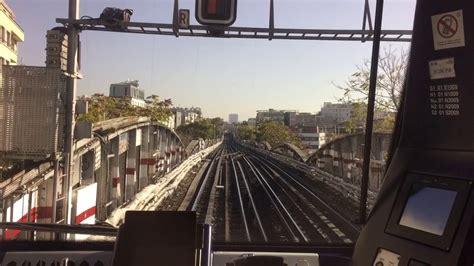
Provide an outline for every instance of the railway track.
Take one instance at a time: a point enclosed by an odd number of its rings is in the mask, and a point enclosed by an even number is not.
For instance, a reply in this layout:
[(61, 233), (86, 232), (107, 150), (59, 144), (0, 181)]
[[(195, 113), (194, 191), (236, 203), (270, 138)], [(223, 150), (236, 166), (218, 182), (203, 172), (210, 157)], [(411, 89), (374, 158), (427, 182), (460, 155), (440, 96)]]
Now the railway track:
[(314, 184), (307, 182), (305, 175), (288, 165), (282, 164), (272, 158), (268, 158), (257, 152), (243, 148), (230, 139), (226, 139), (221, 147), (209, 158), (210, 162), (205, 165), (206, 169), (194, 181), (197, 185), (193, 188), (188, 190), (186, 197), (188, 201), (182, 203), (181, 209), (196, 211), (199, 223), (213, 224), (213, 240), (219, 242), (246, 243), (324, 243), (346, 244), (353, 243), (359, 234), (359, 229), (325, 202), (322, 195), (318, 195), (313, 188)]

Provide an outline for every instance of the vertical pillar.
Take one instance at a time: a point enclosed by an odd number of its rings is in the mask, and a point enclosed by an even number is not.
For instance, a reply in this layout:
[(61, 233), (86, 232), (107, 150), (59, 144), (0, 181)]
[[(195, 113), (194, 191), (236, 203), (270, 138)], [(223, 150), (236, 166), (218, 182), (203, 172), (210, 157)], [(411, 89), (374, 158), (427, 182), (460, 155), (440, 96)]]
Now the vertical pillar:
[(150, 134), (152, 134), (150, 127), (145, 127), (147, 128), (142, 128), (142, 132), (140, 156), (139, 187), (139, 191), (143, 188), (148, 185), (149, 177), (149, 165), (153, 163), (154, 161), (150, 153)]
[(159, 147), (159, 137), (160, 133), (158, 127), (154, 126), (151, 126), (150, 131), (149, 138), (150, 136), (150, 141), (148, 146), (149, 148), (150, 158), (152, 159), (151, 164), (148, 165), (148, 173), (149, 173), (148, 177), (149, 183), (152, 183), (155, 176), (157, 176), (157, 167), (159, 160), (159, 154), (157, 154), (157, 147)]
[(176, 136), (173, 135), (173, 147), (175, 152), (174, 161), (174, 165), (178, 165), (179, 163), (179, 147)]
[[(54, 184), (54, 179), (48, 179), (39, 186), (37, 191), (33, 194), (33, 198), (34, 206), (36, 207), (34, 213), (33, 217), (34, 222), (41, 223), (51, 223), (53, 220), (53, 203), (56, 199), (50, 191), (52, 191)], [(51, 238), (51, 234), (46, 232), (36, 232), (36, 240), (47, 240)]]
[[(64, 180), (65, 204), (64, 209), (66, 218), (64, 223), (69, 224), (72, 220), (71, 210), (72, 194), (72, 186), (70, 182), (71, 181), (72, 171), (71, 166), (74, 156), (74, 151), (73, 147), (74, 139), (75, 112), (76, 90), (76, 75), (78, 66), (77, 61), (78, 51), (79, 29), (73, 25), (69, 25), (67, 28), (68, 32), (68, 36), (67, 73), (70, 75), (67, 81), (66, 98), (65, 136), (64, 148), (65, 162), (65, 167), (66, 176)], [(79, 19), (80, 0), (69, 0), (68, 19)]]
[(54, 170), (53, 177), (53, 182), (52, 195), (53, 199), (52, 206), (52, 223), (56, 223), (56, 217), (57, 209), (56, 211), (57, 205), (58, 191), (59, 175), (60, 177), (59, 170), (59, 161), (56, 154), (54, 154), (54, 159), (53, 166)]
[(101, 141), (100, 152), (95, 155), (99, 157), (95, 161), (100, 161), (100, 167), (97, 172), (96, 180), (98, 188), (97, 189), (98, 193), (97, 198), (97, 216), (98, 220), (103, 221), (107, 218), (107, 210), (106, 206), (110, 199), (109, 191), (110, 191), (109, 187), (111, 182), (111, 178), (109, 176), (109, 164), (108, 160), (109, 150), (109, 144)]
[(166, 158), (166, 132), (164, 129), (160, 128), (158, 129), (157, 129), (159, 136), (157, 136), (157, 141), (158, 143), (156, 144), (158, 148), (158, 170), (157, 174), (158, 176), (162, 176), (165, 172)]
[[(68, 194), (69, 198), (68, 200), (70, 208), (68, 212), (68, 224), (75, 224), (75, 218), (76, 214), (75, 212), (77, 205), (77, 200), (75, 196), (76, 193), (74, 192), (72, 188), (77, 186), (80, 185), (82, 172), (82, 156), (78, 156), (73, 158), (73, 162), (70, 166), (71, 168), (69, 172), (71, 176), (70, 180), (69, 181), (69, 190)], [(67, 234), (69, 240), (72, 235)]]
[(159, 133), (158, 143), (156, 144), (158, 148), (160, 156), (160, 157), (164, 157), (165, 156), (166, 148), (165, 141), (166, 143), (166, 134), (165, 130), (160, 128), (161, 129), (157, 130)]
[[(0, 195), (1, 195), (0, 199), (1, 203), (0, 203), (2, 207), (1, 212), (0, 222), (4, 224), (5, 223), (7, 222), (7, 201), (3, 196), (3, 191)], [(6, 240), (5, 237), (6, 232), (5, 231), (5, 227), (3, 226), (1, 226), (1, 231), (0, 240)]]
[(172, 155), (171, 154), (170, 135), (169, 131), (165, 131), (165, 140), (166, 138), (165, 147), (166, 152), (165, 163), (165, 173), (168, 173), (171, 167), (171, 159)]
[(186, 151), (184, 146), (180, 148), (181, 153), (180, 151), (181, 158), (180, 156), (180, 162), (185, 159), (186, 159)]
[(381, 33), (383, 10), (383, 0), (377, 0), (376, 5), (376, 9), (374, 31), (373, 43), (371, 61), (371, 69), (367, 105), (367, 112), (365, 134), (362, 174), (361, 181), (361, 189), (359, 209), (359, 222), (365, 225), (367, 212), (367, 202), (368, 186), (370, 166), (373, 125), (376, 90), (378, 74), (377, 76), (379, 57), (379, 53)]
[(181, 163), (182, 159), (182, 149), (179, 145), (178, 143), (177, 152), (177, 162), (178, 164)]
[(169, 134), (169, 143), (170, 157), (169, 159), (170, 163), (169, 168), (171, 169), (175, 166), (176, 152), (175, 148), (176, 148), (174, 144), (174, 137), (170, 131)]
[[(14, 201), (14, 197), (10, 195), (9, 206), (7, 209), (6, 216), (6, 222), (13, 222), (13, 217)], [(5, 235), (5, 239), (8, 240), (10, 240), (12, 236), (12, 231), (14, 231), (10, 229), (6, 229)]]
[(136, 191), (135, 191), (137, 179), (136, 176), (136, 152), (137, 140), (136, 136), (138, 131), (134, 131), (130, 131), (128, 135), (129, 139), (128, 140), (128, 149), (126, 162), (125, 189), (125, 199), (126, 201), (130, 199), (135, 195)]
[(126, 181), (125, 183), (126, 177), (126, 167), (127, 155), (128, 151), (119, 152), (119, 158), (118, 162), (119, 166), (119, 189), (120, 193), (119, 200), (119, 205), (120, 205), (125, 202), (126, 186)]
[(120, 187), (119, 164), (119, 138), (117, 137), (110, 142), (110, 149), (111, 153), (109, 156), (109, 176), (111, 180), (110, 187), (110, 199), (114, 202), (111, 206), (112, 209), (114, 209), (121, 203), (120, 200), (121, 194)]

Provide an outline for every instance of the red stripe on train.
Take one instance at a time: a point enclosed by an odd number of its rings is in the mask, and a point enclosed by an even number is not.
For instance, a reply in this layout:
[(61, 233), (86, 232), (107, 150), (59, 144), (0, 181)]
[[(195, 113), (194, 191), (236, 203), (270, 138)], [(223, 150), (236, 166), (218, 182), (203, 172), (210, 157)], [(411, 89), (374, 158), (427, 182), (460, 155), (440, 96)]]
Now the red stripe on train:
[(76, 224), (79, 224), (88, 218), (94, 215), (95, 215), (96, 211), (96, 206), (94, 206), (86, 210), (80, 214), (75, 217), (75, 220)]
[[(36, 222), (38, 218), (39, 219), (45, 219), (52, 218), (52, 207), (46, 206), (42, 207), (36, 207), (31, 209), (30, 212), (30, 222)], [(8, 240), (17, 236), (21, 233), (21, 230), (12, 230), (6, 229), (5, 232), (5, 239)], [(28, 222), (28, 214), (24, 214), (17, 222), (20, 223), (24, 223)]]

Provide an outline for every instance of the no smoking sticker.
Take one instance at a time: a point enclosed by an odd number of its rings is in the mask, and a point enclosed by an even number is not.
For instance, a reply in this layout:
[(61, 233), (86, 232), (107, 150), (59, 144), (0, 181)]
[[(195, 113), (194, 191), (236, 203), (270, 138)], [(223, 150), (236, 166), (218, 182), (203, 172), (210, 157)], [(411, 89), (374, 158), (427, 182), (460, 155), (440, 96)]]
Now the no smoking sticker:
[(432, 23), (433, 38), (434, 44), (434, 49), (437, 50), (460, 47), (465, 47), (465, 40), (463, 20), (463, 11), (461, 10), (451, 12), (435, 15), (431, 17)]

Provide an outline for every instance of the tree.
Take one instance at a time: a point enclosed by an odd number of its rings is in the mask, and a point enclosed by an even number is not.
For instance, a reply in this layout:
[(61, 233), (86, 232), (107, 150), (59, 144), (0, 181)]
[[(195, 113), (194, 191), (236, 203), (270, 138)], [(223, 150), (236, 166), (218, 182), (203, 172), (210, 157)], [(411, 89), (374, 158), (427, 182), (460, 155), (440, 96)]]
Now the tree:
[(256, 128), (255, 126), (243, 125), (243, 124), (237, 126), (237, 134), (240, 139), (245, 140), (255, 140), (256, 138)]
[[(389, 129), (393, 128), (394, 115), (398, 110), (400, 102), (400, 97), (403, 86), (404, 78), (407, 66), (407, 53), (403, 50), (397, 50), (389, 47), (382, 52), (379, 61), (375, 107), (376, 116), (385, 117), (386, 121), (381, 122), (382, 127)], [(347, 103), (366, 104), (369, 92), (370, 76), (370, 60), (366, 58), (362, 66), (357, 66), (357, 71), (351, 75), (347, 82), (342, 85), (333, 84), (343, 91), (343, 96), (338, 100)], [(360, 112), (356, 115), (356, 119), (359, 119)], [(366, 122), (364, 118), (362, 125)]]
[(224, 125), (224, 121), (222, 118), (218, 117), (210, 119), (210, 122), (213, 126), (214, 134), (215, 134), (214, 138), (217, 138), (222, 136), (223, 135)]
[(356, 132), (358, 128), (363, 128), (365, 124), (367, 112), (367, 105), (364, 103), (359, 103), (361, 102), (357, 103), (353, 103), (352, 106), (353, 107), (350, 119), (346, 121), (344, 121), (341, 125), (349, 132), (347, 133), (352, 133)]
[(159, 97), (155, 95), (149, 102), (148, 106), (143, 108), (144, 107), (133, 106), (131, 103), (130, 98), (118, 98), (106, 96), (102, 94), (95, 94), (88, 98), (83, 96), (78, 99), (89, 102), (89, 109), (87, 114), (82, 114), (78, 116), (78, 121), (87, 121), (93, 123), (120, 117), (135, 116), (144, 116), (149, 117), (153, 121), (166, 122), (172, 114), (172, 113), (169, 107), (173, 105), (170, 98), (163, 101), (159, 101)]
[[(400, 97), (407, 65), (407, 53), (403, 50), (398, 51), (389, 47), (384, 50), (379, 59), (378, 75), (377, 80), (377, 84), (376, 105), (378, 109), (390, 112), (397, 112), (399, 105)], [(370, 80), (370, 60), (367, 58), (362, 66), (357, 66), (357, 70), (344, 85), (334, 85), (338, 88), (344, 91), (343, 97), (340, 99), (345, 102), (366, 102), (367, 100)]]
[(288, 127), (281, 123), (271, 122), (266, 122), (258, 126), (256, 134), (256, 140), (259, 142), (266, 141), (272, 146), (282, 143), (291, 143), (301, 148), (303, 146), (300, 140)]
[(160, 100), (159, 96), (155, 95), (154, 95), (147, 97), (148, 102), (148, 106), (145, 108), (138, 108), (138, 112), (141, 116), (145, 116), (150, 117), (152, 121), (157, 121), (166, 122), (172, 114), (170, 107), (172, 107), (172, 103), (171, 99), (165, 99), (164, 101), (160, 101)]
[[(353, 103), (353, 108), (351, 116), (349, 120), (343, 122), (342, 125), (349, 133), (354, 133), (361, 130), (365, 130), (365, 125), (367, 113), (367, 104), (358, 102), (360, 103)], [(388, 112), (383, 113), (376, 111), (376, 115), (374, 118), (374, 123), (373, 127), (375, 132), (385, 132), (392, 131), (395, 121), (395, 114)]]
[(220, 118), (214, 118), (210, 119), (205, 119), (192, 123), (178, 127), (176, 130), (181, 139), (186, 146), (190, 141), (201, 138), (204, 139), (209, 139), (218, 138), (222, 136), (222, 132), (223, 120)]

